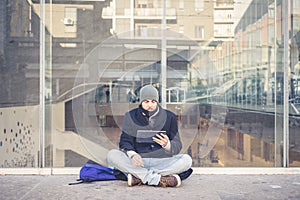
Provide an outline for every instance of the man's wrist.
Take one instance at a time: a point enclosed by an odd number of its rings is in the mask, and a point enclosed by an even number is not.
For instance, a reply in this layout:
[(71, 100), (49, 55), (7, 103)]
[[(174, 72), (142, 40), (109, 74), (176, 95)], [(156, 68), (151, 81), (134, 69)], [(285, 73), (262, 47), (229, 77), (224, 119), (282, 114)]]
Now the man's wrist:
[(171, 145), (170, 141), (169, 141), (166, 146), (162, 147), (167, 151), (170, 151), (171, 149)]
[(126, 153), (129, 158), (133, 158), (133, 156), (137, 154), (136, 152), (132, 150), (128, 150)]

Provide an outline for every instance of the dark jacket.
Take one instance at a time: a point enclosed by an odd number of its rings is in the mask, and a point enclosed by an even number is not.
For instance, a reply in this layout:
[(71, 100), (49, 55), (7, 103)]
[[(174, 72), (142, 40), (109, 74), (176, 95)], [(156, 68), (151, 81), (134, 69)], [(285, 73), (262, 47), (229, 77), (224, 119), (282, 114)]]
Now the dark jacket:
[[(132, 150), (138, 153), (143, 157), (171, 157), (171, 156), (179, 153), (182, 147), (182, 145), (178, 131), (177, 117), (173, 112), (164, 109), (158, 105), (159, 111), (149, 117), (150, 113), (144, 109), (143, 109), (141, 105), (139, 107), (132, 110), (126, 113), (124, 119), (122, 127), (122, 132), (119, 144), (119, 148), (124, 151)], [(169, 138), (171, 143), (171, 150), (172, 151), (168, 152), (157, 143), (137, 143), (136, 138), (137, 130), (150, 130), (165, 131)]]

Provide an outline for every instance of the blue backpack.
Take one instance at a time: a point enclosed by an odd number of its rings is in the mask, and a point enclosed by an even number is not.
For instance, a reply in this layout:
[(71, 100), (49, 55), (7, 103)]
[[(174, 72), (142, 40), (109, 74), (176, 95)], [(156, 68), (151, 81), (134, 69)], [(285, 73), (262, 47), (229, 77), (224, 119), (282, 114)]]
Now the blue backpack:
[(116, 180), (120, 180), (120, 179), (117, 175), (114, 169), (100, 165), (100, 164), (88, 162), (89, 163), (84, 164), (80, 170), (79, 179), (76, 180), (80, 182), (73, 183), (69, 183), (69, 185), (71, 185), (83, 183), (89, 183), (95, 181), (101, 181)]

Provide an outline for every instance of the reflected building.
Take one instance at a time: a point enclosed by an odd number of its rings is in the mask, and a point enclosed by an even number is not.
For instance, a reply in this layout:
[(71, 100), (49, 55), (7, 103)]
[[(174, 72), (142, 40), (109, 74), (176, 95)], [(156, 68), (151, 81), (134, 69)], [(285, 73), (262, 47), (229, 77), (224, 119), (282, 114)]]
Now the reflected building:
[[(227, 147), (235, 152), (237, 157), (245, 158), (246, 153), (248, 158), (251, 163), (248, 163), (244, 166), (250, 166), (255, 156), (257, 163), (259, 159), (266, 161), (266, 166), (272, 166), (276, 161), (276, 151), (280, 156), (283, 150), (281, 146), (276, 146), (276, 137), (283, 137), (280, 133), (274, 134), (278, 130), (283, 129), (282, 125), (276, 125), (276, 112), (281, 119), (283, 113), (284, 85), (284, 48), (284, 27), (279, 20), (274, 18), (276, 12), (281, 13), (285, 12), (281, 2), (273, 3), (259, 1), (259, 7), (257, 1), (252, 1), (239, 22), (235, 29), (234, 40), (230, 41), (225, 41), (219, 44), (213, 49), (209, 51), (207, 58), (203, 59), (202, 55), (197, 59), (192, 71), (199, 70), (197, 66), (204, 66), (201, 71), (206, 71), (206, 78), (202, 79), (194, 80), (194, 85), (200, 83), (206, 86), (206, 90), (197, 92), (203, 95), (191, 100), (214, 105), (224, 106), (228, 109), (226, 122), (224, 128), (226, 138), (220, 146), (223, 146), (220, 152), (224, 155), (224, 143), (227, 143)], [(291, 73), (291, 79), (289, 80), (292, 86), (288, 96), (289, 106), (289, 115), (290, 157), (289, 164), (296, 167), (299, 163), (299, 151), (297, 147), (299, 143), (296, 130), (299, 125), (299, 104), (297, 103), (298, 95), (298, 82), (299, 48), (297, 45), (298, 24), (295, 20), (295, 27), (291, 27), (294, 33), (292, 47), (289, 51), (291, 58), (289, 69)], [(294, 7), (293, 12), (296, 17), (298, 14), (299, 8)], [(204, 117), (202, 120), (206, 121), (208, 117)], [(244, 110), (252, 111), (248, 113)]]
[[(161, 38), (161, 22), (163, 14), (163, 5), (162, 1), (155, 0), (143, 1), (136, 1), (128, 0), (121, 3), (115, 1), (111, 1), (110, 5), (104, 9), (102, 15), (104, 19), (112, 19), (112, 26), (111, 33), (118, 34), (125, 32), (130, 32), (126, 37), (142, 38), (146, 39), (153, 38)], [(213, 10), (213, 1), (185, 1), (179, 0), (173, 1), (167, 0), (165, 3), (166, 10), (165, 11), (166, 29), (172, 30), (177, 33), (179, 33), (178, 35), (174, 34), (173, 37), (178, 37), (179, 41), (182, 37), (186, 37), (192, 40), (201, 41), (207, 41), (213, 37), (213, 29), (214, 23)]]

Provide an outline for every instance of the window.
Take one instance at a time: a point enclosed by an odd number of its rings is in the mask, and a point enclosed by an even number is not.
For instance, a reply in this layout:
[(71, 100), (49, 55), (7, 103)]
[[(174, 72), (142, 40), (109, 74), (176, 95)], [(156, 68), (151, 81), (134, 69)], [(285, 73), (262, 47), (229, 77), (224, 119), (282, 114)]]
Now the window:
[(180, 34), (184, 34), (184, 27), (185, 26), (181, 25), (179, 27), (179, 32)]
[(138, 1), (137, 2), (137, 8), (153, 8), (153, 7), (157, 6), (157, 2), (149, 2), (146, 0), (140, 0)]
[(139, 0), (137, 3), (137, 7), (140, 8), (147, 8), (147, 1), (145, 0)]
[(202, 0), (195, 0), (195, 10), (198, 11), (203, 11), (204, 9), (204, 1)]
[(296, 8), (300, 8), (300, 1), (298, 0), (293, 0), (293, 7)]
[(214, 27), (214, 36), (217, 37), (226, 37), (233, 36), (232, 24), (215, 24)]
[(179, 9), (183, 10), (184, 8), (184, 0), (179, 0)]
[(147, 26), (138, 26), (138, 36), (142, 37), (146, 37), (147, 35)]
[(275, 15), (275, 13), (274, 8), (270, 7), (268, 11), (268, 13), (269, 17), (273, 18)]
[(195, 26), (195, 38), (199, 38), (203, 39), (204, 37), (204, 27), (202, 26)]

